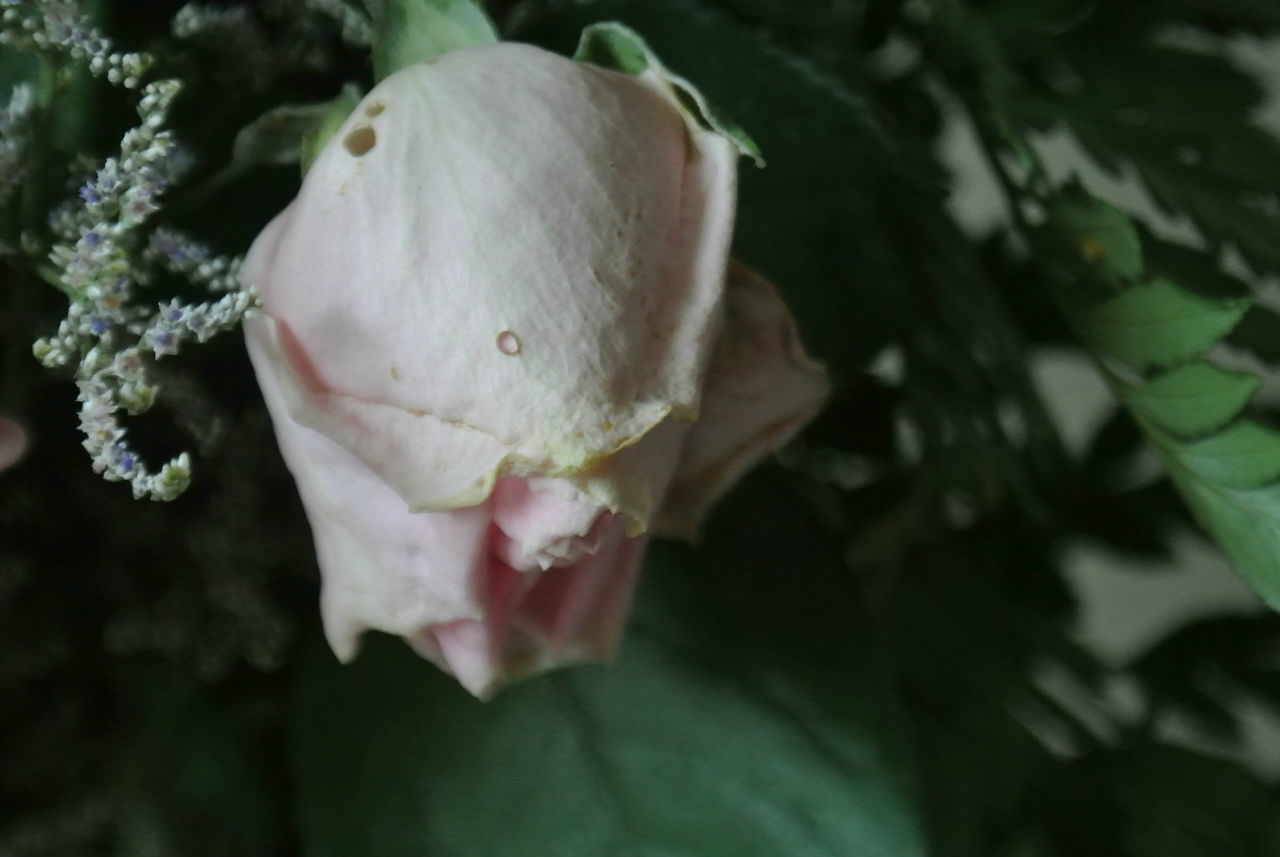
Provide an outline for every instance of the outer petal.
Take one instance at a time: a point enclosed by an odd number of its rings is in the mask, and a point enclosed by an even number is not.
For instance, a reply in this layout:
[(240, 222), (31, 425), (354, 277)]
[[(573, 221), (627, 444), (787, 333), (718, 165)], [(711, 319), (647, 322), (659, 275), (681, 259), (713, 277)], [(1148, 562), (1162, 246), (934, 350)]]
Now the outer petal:
[[(579, 475), (640, 438), (669, 415), (693, 419), (718, 314), (733, 209), (735, 152), (727, 140), (688, 124), (669, 89), (649, 77), (633, 78), (566, 60), (528, 46), (502, 44), (456, 51), (391, 76), (372, 91), (312, 167), (297, 200), (258, 238), (246, 262), (245, 277), (259, 288), (266, 313), (284, 324), (309, 364), (314, 395), (289, 397), (290, 413), (356, 454), (416, 509), (448, 509), (482, 502), (500, 474)], [(385, 427), (386, 442), (369, 444), (371, 426)]]
[(245, 321), (249, 351), (267, 405), (273, 419), (281, 451), (294, 476), (310, 520), (323, 577), (322, 609), (328, 640), (341, 660), (353, 658), (361, 632), (370, 628), (403, 635), (415, 633), (422, 627), (482, 617), (485, 609), (474, 584), (478, 569), (487, 568), (490, 516), (487, 504), (446, 513), (412, 514), (398, 494), (346, 450), (324, 436), (296, 422), (289, 416), (285, 392), (293, 376), (272, 335), (274, 324), (258, 316)]
[(725, 325), (707, 377), (702, 416), (689, 435), (680, 464), (657, 525), (660, 532), (692, 539), (712, 505), (741, 475), (767, 453), (789, 440), (821, 407), (830, 389), (824, 369), (804, 353), (792, 317), (771, 284), (735, 261), (731, 268), (726, 292)]
[(668, 420), (653, 429), (636, 443), (622, 450), (587, 472), (560, 480), (572, 486), (580, 493), (622, 516), (627, 530), (632, 535), (649, 530), (655, 517), (659, 514), (681, 458), (681, 452), (692, 429), (690, 423)]
[(413, 474), (428, 474), (432, 487), (453, 496), (478, 493), (472, 505), (482, 502), (489, 493), (488, 475), (477, 482), (474, 470), (459, 465), (467, 462), (501, 460), (510, 449), (499, 439), (473, 426), (441, 420), (433, 415), (338, 392), (328, 387), (316, 372), (311, 355), (304, 350), (289, 326), (261, 313), (245, 322), (246, 337), (252, 348), (257, 347), (255, 370), (260, 379), (268, 373), (280, 402), (281, 416), (276, 417), (278, 426), (288, 417), (338, 444), (360, 460), (402, 498), (401, 505), (409, 505), (414, 494)]

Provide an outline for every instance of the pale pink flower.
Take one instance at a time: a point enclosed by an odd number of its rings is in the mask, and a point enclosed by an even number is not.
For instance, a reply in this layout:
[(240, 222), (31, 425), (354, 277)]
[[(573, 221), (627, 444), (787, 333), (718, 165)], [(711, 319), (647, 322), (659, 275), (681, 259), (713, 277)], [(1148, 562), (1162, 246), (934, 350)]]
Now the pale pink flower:
[(370, 92), (311, 167), (297, 198), (257, 239), (245, 264), (245, 279), (259, 289), (263, 309), (245, 322), (249, 349), (285, 456), (309, 514), (324, 580), (322, 610), (329, 642), (344, 661), (354, 656), (360, 634), (370, 628), (400, 635), (481, 697), (513, 678), (565, 663), (610, 657), (616, 648), (649, 531), (692, 535), (710, 505), (752, 463), (792, 435), (817, 410), (826, 392), (825, 376), (801, 351), (791, 318), (768, 283), (737, 266), (726, 273), (734, 206), (736, 150), (727, 139), (700, 126), (677, 99), (660, 68), (632, 77), (570, 61), (529, 46), (501, 44), (460, 50), (395, 73)]

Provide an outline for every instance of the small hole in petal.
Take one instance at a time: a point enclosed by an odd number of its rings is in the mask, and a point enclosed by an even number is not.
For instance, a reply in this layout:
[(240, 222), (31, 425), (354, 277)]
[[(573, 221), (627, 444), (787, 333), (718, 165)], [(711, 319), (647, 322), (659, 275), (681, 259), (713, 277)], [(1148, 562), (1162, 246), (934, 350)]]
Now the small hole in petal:
[(381, 114), (386, 109), (386, 104), (381, 101), (377, 101), (370, 104), (365, 111), (366, 115), (370, 117), (374, 117)]
[(518, 338), (513, 332), (508, 330), (500, 333), (497, 338), (496, 343), (499, 350), (503, 353), (509, 355), (515, 355), (519, 353), (521, 348), (521, 344)]
[(348, 133), (344, 140), (344, 146), (351, 155), (358, 157), (363, 156), (375, 147), (377, 141), (376, 134), (372, 128), (367, 126), (361, 126)]

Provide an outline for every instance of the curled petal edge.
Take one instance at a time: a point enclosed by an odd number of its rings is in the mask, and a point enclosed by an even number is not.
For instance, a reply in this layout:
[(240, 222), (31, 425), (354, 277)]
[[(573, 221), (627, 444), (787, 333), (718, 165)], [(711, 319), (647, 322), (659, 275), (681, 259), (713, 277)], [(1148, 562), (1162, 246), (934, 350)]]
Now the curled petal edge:
[(655, 533), (694, 541), (710, 509), (751, 466), (795, 436), (821, 409), (831, 390), (825, 369), (805, 353), (793, 318), (772, 284), (737, 261), (731, 264), (726, 292), (726, 321), (704, 385), (702, 416), (690, 431), (675, 477), (655, 527)]
[[(418, 410), (363, 399), (328, 389), (312, 371), (286, 325), (260, 311), (245, 318), (244, 330), (278, 382), (279, 394), (290, 417), (298, 424), (329, 438), (352, 454), (394, 489), (412, 512), (443, 512), (484, 503), (501, 477), (565, 478), (580, 494), (624, 518), (630, 535), (647, 530), (662, 498), (663, 475), (654, 471), (654, 457), (645, 453), (651, 447), (665, 448), (682, 435), (688, 422), (673, 416), (669, 405), (638, 434), (624, 439), (613, 449), (595, 450), (565, 461), (526, 452), (480, 428)], [(433, 473), (434, 481), (424, 492), (421, 473)], [(459, 463), (478, 463), (461, 470)]]

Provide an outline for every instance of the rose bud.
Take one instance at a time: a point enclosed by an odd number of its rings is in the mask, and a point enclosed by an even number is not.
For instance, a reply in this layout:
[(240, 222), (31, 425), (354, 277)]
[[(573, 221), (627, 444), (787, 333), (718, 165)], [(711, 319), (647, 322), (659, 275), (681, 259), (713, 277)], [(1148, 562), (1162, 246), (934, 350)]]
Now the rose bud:
[(730, 139), (702, 126), (658, 66), (632, 77), (521, 45), (499, 44), (458, 50), (394, 73), (369, 93), (315, 160), (295, 201), (260, 234), (246, 259), (244, 279), (257, 288), (263, 307), (245, 323), (249, 350), (287, 462), (298, 484), (314, 534), (323, 580), (322, 611), (328, 638), (339, 659), (350, 660), (367, 628), (398, 634), (482, 698), (515, 678), (559, 665), (611, 657), (619, 639), (648, 532), (692, 535), (711, 504), (752, 463), (795, 433), (817, 411), (827, 391), (825, 376), (802, 352), (789, 314), (767, 282), (728, 262), (738, 153)]

